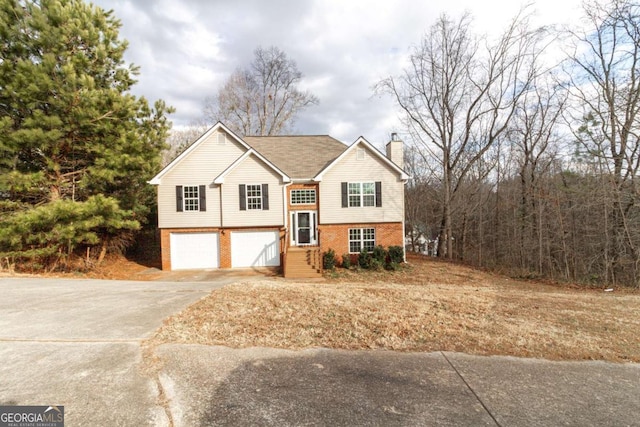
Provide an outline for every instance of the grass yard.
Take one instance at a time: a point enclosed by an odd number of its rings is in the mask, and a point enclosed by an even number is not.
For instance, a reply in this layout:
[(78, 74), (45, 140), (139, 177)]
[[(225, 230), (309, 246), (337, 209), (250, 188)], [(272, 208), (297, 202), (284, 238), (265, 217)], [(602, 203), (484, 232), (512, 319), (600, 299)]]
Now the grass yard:
[(251, 280), (217, 290), (181, 313), (168, 319), (153, 341), (165, 342), (210, 344), (237, 347), (259, 346), (298, 349), (310, 347), (324, 347), (346, 349), (384, 349), (402, 351), (453, 351), (485, 355), (505, 355), (563, 360), (604, 360), (620, 362), (640, 362), (640, 293), (617, 289), (613, 292), (514, 280), (465, 267), (413, 256), (407, 267), (397, 272), (355, 272), (337, 273), (323, 281)]

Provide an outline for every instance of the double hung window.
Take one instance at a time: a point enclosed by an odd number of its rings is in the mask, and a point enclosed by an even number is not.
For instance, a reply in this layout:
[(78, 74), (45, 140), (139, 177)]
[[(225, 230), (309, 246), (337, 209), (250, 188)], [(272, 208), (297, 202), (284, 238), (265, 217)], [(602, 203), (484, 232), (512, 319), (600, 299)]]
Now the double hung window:
[(342, 207), (382, 207), (382, 183), (378, 181), (376, 182), (342, 182)]
[(376, 245), (375, 244), (375, 228), (353, 228), (349, 230), (349, 253), (358, 253), (365, 249), (368, 251), (372, 251)]

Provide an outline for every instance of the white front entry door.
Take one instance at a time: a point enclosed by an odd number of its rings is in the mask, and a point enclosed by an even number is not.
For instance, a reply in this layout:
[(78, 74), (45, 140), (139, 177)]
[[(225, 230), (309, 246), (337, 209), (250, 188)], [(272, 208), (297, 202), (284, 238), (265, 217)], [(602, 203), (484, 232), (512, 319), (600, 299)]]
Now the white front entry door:
[(293, 243), (298, 246), (311, 245), (317, 245), (317, 215), (316, 211), (297, 211), (292, 213)]

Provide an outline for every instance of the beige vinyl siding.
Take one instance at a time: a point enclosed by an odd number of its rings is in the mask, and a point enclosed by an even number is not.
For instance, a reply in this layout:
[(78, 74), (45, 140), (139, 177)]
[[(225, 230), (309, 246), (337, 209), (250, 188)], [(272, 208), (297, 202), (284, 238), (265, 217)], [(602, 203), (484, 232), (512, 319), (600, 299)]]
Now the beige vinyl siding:
[[(160, 228), (205, 227), (216, 227), (221, 225), (219, 185), (212, 185), (212, 181), (247, 150), (228, 135), (224, 145), (218, 143), (218, 132), (213, 132), (211, 135), (163, 176), (158, 187), (158, 216)], [(191, 212), (176, 212), (176, 192), (175, 187), (178, 185), (206, 185), (206, 212), (197, 211)]]
[[(325, 173), (320, 184), (320, 220), (321, 224), (384, 222), (403, 222), (404, 206), (404, 185), (400, 178), (399, 174), (377, 157), (369, 149), (364, 149), (365, 154), (362, 160), (357, 160), (357, 153), (360, 147), (356, 147)], [(343, 208), (341, 196), (341, 182), (374, 182), (382, 181), (382, 207), (353, 207)]]
[[(281, 177), (255, 156), (251, 155), (233, 169), (225, 178), (224, 184), (222, 184), (223, 216), (223, 227), (231, 227), (272, 226), (283, 226), (283, 185)], [(240, 210), (239, 201), (239, 184), (269, 184), (269, 210)]]

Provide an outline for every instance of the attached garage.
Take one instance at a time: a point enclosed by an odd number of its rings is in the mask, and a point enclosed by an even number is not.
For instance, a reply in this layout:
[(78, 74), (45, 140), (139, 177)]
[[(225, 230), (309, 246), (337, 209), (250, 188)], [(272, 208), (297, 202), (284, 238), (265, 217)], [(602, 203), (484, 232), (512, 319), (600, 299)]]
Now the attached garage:
[(231, 261), (232, 267), (255, 267), (280, 266), (280, 254), (279, 231), (250, 231), (248, 232), (231, 232)]
[(189, 269), (196, 269), (219, 268), (219, 238), (218, 233), (210, 232), (188, 232), (184, 233), (170, 233), (171, 270)]

